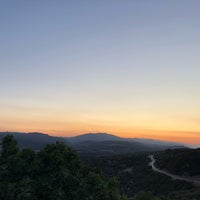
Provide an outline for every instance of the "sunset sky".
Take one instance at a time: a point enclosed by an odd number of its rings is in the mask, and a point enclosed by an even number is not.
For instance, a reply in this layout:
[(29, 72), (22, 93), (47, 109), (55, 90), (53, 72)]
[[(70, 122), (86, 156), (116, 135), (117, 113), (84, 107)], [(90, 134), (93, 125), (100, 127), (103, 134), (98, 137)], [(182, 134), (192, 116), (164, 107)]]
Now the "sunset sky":
[(71, 1), (65, 0), (28, 0), (9, 1), (3, 0), (0, 3), (0, 131), (18, 131), (27, 132), (38, 131), (60, 136), (68, 136), (91, 132), (107, 132), (123, 137), (137, 137), (152, 138), (200, 145), (200, 11), (200, 0), (168, 0), (164, 1), (156, 0), (147, 1), (143, 0), (84, 0)]

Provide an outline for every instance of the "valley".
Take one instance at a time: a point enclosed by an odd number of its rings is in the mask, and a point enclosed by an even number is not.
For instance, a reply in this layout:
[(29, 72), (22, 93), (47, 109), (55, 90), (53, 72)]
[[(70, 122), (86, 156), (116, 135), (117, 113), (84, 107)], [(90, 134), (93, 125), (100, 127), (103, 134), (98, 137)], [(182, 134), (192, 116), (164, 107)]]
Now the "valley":
[(200, 179), (196, 177), (192, 177), (188, 176), (189, 177), (184, 176), (180, 176), (175, 174), (173, 174), (167, 171), (159, 169), (158, 167), (157, 169), (155, 162), (156, 164), (156, 161), (153, 155), (148, 156), (150, 159), (151, 160), (149, 164), (152, 168), (153, 171), (154, 169), (154, 171), (165, 175), (172, 178), (172, 180), (179, 180), (188, 182), (193, 184), (197, 187), (200, 187)]
[[(69, 146), (75, 149), (83, 163), (94, 171), (101, 175), (108, 181), (113, 178), (119, 183), (119, 188), (120, 194), (124, 194), (129, 199), (137, 200), (138, 196), (148, 195), (162, 200), (183, 200), (186, 195), (188, 200), (192, 199), (199, 200), (200, 191), (193, 185), (194, 181), (196, 186), (199, 186), (199, 181), (179, 174), (174, 172), (178, 170), (183, 171), (180, 166), (185, 165), (188, 167), (184, 169), (184, 174), (190, 174), (191, 172), (195, 175), (198, 175), (198, 162), (199, 150), (195, 149), (183, 148), (183, 146), (172, 143), (170, 144), (164, 141), (146, 140), (142, 143), (143, 139), (135, 141), (135, 139), (129, 139), (128, 141), (109, 134), (88, 134), (80, 136), (71, 139), (67, 138), (55, 137), (40, 133), (31, 133), (27, 134), (23, 133), (4, 133), (0, 134), (0, 138), (4, 138), (7, 135), (13, 135), (19, 144), (20, 149), (33, 149), (36, 154), (42, 150), (47, 145), (53, 145), (59, 143)], [(188, 163), (187, 156), (194, 159), (189, 161), (192, 170), (183, 162)], [(172, 168), (171, 162), (174, 163), (174, 157), (176, 157), (176, 169)], [(155, 143), (158, 145), (155, 148)], [(145, 194), (140, 192), (145, 191)], [(171, 166), (172, 172), (170, 170), (169, 170)], [(182, 165), (179, 165), (181, 161)]]

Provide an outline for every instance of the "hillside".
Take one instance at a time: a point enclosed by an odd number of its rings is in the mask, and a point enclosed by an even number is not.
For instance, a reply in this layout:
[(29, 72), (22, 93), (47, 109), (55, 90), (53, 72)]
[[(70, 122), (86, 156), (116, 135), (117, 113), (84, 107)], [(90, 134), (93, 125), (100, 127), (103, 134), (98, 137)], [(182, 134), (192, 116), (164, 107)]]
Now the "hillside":
[(5, 137), (5, 136), (9, 134), (14, 136), (14, 137), (17, 141), (21, 149), (25, 148), (29, 148), (33, 149), (37, 151), (43, 148), (44, 148), (44, 146), (48, 144), (52, 144), (56, 142), (57, 141), (62, 141), (66, 143), (67, 143), (64, 139), (60, 137), (56, 137), (50, 136), (46, 134), (34, 132), (33, 133), (29, 133), (11, 132), (0, 132), (0, 140)]
[(114, 141), (99, 141), (101, 142), (93, 141), (87, 141), (74, 144), (72, 144), (72, 147), (78, 151), (81, 155), (89, 154), (90, 155), (109, 155), (122, 154), (126, 154), (138, 152), (156, 151), (166, 148), (159, 145), (151, 145), (143, 144), (139, 142), (137, 142), (131, 141), (133, 142), (125, 141), (118, 141), (112, 140)]
[[(58, 200), (62, 199), (79, 200), (128, 200), (122, 194), (127, 195), (129, 200), (185, 200), (198, 200), (200, 193), (193, 185), (183, 181), (175, 181), (164, 175), (154, 172), (148, 165), (149, 161), (148, 152), (130, 153), (125, 152), (120, 155), (109, 154), (105, 152), (101, 154), (82, 154), (81, 158), (70, 148), (62, 142), (57, 142), (53, 144), (47, 144), (44, 148), (37, 152), (30, 149), (19, 149), (15, 141), (12, 136), (6, 136), (1, 144), (2, 148), (0, 159), (0, 199), (5, 200), (13, 200), (18, 199), (22, 200), (41, 199), (47, 199)], [(92, 148), (97, 148), (100, 142), (90, 141), (95, 146)], [(119, 185), (120, 193), (118, 190), (116, 179), (112, 179), (114, 175), (119, 181)], [(116, 149), (120, 148), (121, 141), (115, 141), (117, 145)], [(109, 146), (111, 141), (101, 141)], [(184, 151), (182, 150), (166, 150), (163, 154), (169, 151)], [(158, 152), (157, 156), (162, 154), (162, 152)], [(128, 146), (126, 141), (123, 146)], [(149, 191), (147, 192), (140, 192), (142, 191)]]
[(114, 141), (121, 140), (121, 138), (111, 134), (103, 133), (87, 133), (85, 134), (80, 135), (73, 137), (67, 137), (66, 139), (72, 143), (76, 143), (88, 141), (102, 142), (103, 141)]
[(184, 146), (182, 145), (177, 143), (162, 141), (149, 139), (133, 138), (121, 138), (111, 134), (103, 133), (87, 133), (89, 134), (85, 134), (73, 137), (67, 137), (66, 139), (74, 149), (76, 149), (80, 154), (84, 155), (85, 154), (98, 155), (107, 154), (105, 155), (123, 154), (139, 152), (151, 151), (155, 151), (174, 148), (179, 148)]
[(2, 142), (2, 152), (0, 158), (0, 200), (57, 200), (111, 200), (126, 200), (126, 198), (119, 194), (116, 180), (114, 179), (105, 180), (102, 175), (84, 164), (73, 150), (61, 142), (57, 142), (56, 144), (51, 144), (44, 146), (46, 147), (36, 154), (33, 150), (27, 149), (19, 150), (17, 143), (13, 138), (14, 137), (7, 135)]
[[(126, 194), (130, 197), (137, 193), (141, 191), (149, 191), (157, 196), (164, 197), (169, 200), (173, 200), (173, 198), (168, 198), (169, 195), (174, 196), (170, 194), (176, 192), (180, 192), (183, 190), (187, 191), (193, 189), (193, 185), (189, 183), (182, 181), (174, 181), (170, 178), (164, 175), (154, 172), (148, 165), (149, 162), (148, 153), (134, 153), (136, 154), (131, 154), (117, 155), (113, 156), (105, 155), (93, 156), (93, 157), (85, 155), (83, 158), (90, 166), (94, 166), (103, 171), (103, 174), (107, 177), (117, 176), (120, 184), (120, 188), (121, 192)], [(147, 197), (145, 200), (149, 200)], [(185, 200), (191, 200), (190, 198)]]
[(171, 150), (173, 149), (166, 150), (157, 154), (157, 160), (156, 164), (157, 164), (159, 168), (164, 169), (172, 173), (180, 175), (188, 176), (199, 176), (200, 178), (200, 148), (196, 149), (189, 149), (183, 148), (185, 149), (177, 149)]
[(183, 145), (179, 143), (166, 141), (160, 140), (151, 139), (147, 138), (124, 138), (116, 136), (112, 134), (104, 133), (88, 133), (84, 134), (72, 137), (65, 137), (66, 139), (72, 143), (76, 143), (90, 141), (102, 142), (103, 141), (121, 141), (136, 142), (141, 143), (145, 145), (151, 145), (171, 147), (183, 147)]
[(184, 147), (179, 144), (175, 143), (171, 143), (164, 141), (160, 141), (148, 139), (132, 138), (121, 138), (114, 135), (109, 134), (105, 133), (93, 133), (85, 134), (73, 137), (54, 137), (46, 134), (40, 133), (29, 133), (7, 132), (0, 132), (0, 139), (1, 139), (8, 134), (12, 134), (18, 143), (20, 148), (31, 148), (37, 151), (43, 148), (47, 144), (51, 144), (57, 141), (61, 141), (77, 150), (79, 154), (83, 155), (88, 154), (96, 155), (103, 154), (108, 154), (112, 155), (117, 154), (124, 154), (137, 152), (152, 151), (162, 150), (172, 148)]

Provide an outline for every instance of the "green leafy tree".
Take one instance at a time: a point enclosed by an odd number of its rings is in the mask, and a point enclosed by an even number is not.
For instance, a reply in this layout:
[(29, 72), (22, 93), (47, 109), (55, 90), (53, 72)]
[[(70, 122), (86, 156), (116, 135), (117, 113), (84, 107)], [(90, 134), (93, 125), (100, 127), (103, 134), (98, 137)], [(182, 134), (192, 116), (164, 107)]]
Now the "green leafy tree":
[(117, 186), (117, 182), (113, 179), (107, 181), (103, 178), (102, 174), (87, 166), (80, 160), (78, 156), (71, 148), (67, 147), (64, 143), (58, 142), (55, 144), (47, 145), (44, 149), (37, 153), (36, 153), (30, 149), (24, 149), (20, 151), (15, 140), (14, 140), (12, 136), (7, 136), (3, 139), (2, 146), (2, 152), (0, 166), (0, 199), (3, 200), (81, 200), (125, 200), (126, 198), (120, 195)]
[(12, 135), (7, 135), (7, 136), (3, 138), (2, 142), (1, 146), (2, 144), (2, 148), (1, 157), (4, 158), (9, 158), (7, 157), (12, 156), (18, 153), (19, 152), (19, 148), (18, 148), (16, 140), (15, 141)]

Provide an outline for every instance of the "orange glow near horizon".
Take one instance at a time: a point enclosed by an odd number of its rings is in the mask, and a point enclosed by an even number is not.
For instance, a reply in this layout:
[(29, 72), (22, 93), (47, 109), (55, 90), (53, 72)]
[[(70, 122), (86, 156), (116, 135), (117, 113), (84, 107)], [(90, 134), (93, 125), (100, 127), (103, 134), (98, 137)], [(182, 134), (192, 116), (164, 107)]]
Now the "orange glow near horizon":
[(96, 133), (101, 132), (115, 135), (120, 137), (127, 138), (148, 138), (167, 141), (178, 142), (186, 144), (195, 145), (199, 145), (200, 143), (200, 132), (188, 131), (172, 131), (160, 130), (140, 129), (129, 129), (127, 132), (126, 128), (123, 132), (123, 130), (118, 128), (118, 130), (113, 128), (103, 129), (96, 128), (92, 127), (87, 127), (78, 129), (67, 129), (67, 131), (63, 128), (54, 129), (36, 128), (21, 128), (17, 127), (19, 128), (15, 128), (9, 129), (1, 128), (0, 131), (4, 131), (29, 132), (40, 132), (48, 134), (52, 136), (56, 136), (65, 137), (75, 136), (87, 133)]
[(0, 131), (36, 132), (40, 132), (55, 136), (73, 136), (88, 133), (93, 133), (100, 132), (109, 133), (118, 136), (128, 138), (148, 138), (178, 142), (189, 144), (200, 145), (200, 125), (198, 118), (193, 117), (191, 114), (186, 117), (179, 115), (163, 113), (153, 111), (147, 113), (139, 110), (133, 114), (134, 113), (126, 108), (126, 113), (123, 109), (117, 110), (119, 111), (112, 110), (106, 113), (100, 110), (96, 113), (75, 112), (71, 111), (67, 113), (65, 111), (48, 109), (26, 109), (4, 106), (4, 109), (0, 115)]
[(154, 1), (90, 1), (83, 7), (82, 2), (64, 1), (46, 4), (41, 1), (12, 1), (14, 2), (4, 1), (1, 14), (2, 21), (1, 30), (2, 38), (0, 48), (1, 55), (0, 64), (0, 131), (41, 132), (56, 136), (73, 136), (86, 133), (104, 132), (122, 137), (141, 138), (148, 138), (192, 144), (200, 146), (200, 67), (199, 50), (200, 42), (199, 38), (200, 28), (197, 24), (200, 17), (199, 7), (200, 1), (183, 1)]

